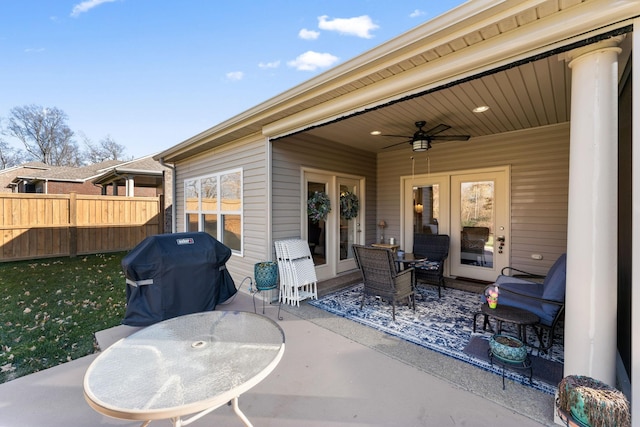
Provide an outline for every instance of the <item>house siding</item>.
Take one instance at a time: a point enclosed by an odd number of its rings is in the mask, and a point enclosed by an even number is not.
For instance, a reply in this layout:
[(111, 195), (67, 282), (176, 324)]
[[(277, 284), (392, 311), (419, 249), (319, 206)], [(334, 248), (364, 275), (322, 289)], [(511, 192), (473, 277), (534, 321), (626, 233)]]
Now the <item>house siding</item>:
[(365, 234), (365, 242), (374, 242), (376, 230), (375, 224), (376, 188), (376, 158), (375, 154), (358, 150), (347, 146), (314, 138), (310, 136), (294, 136), (279, 140), (273, 141), (273, 240), (295, 237), (301, 237), (301, 210), (306, 205), (301, 200), (301, 169), (305, 167), (322, 170), (332, 174), (361, 177), (365, 177), (365, 203), (367, 207), (364, 222), (360, 224)]
[(264, 137), (256, 136), (240, 141), (232, 146), (227, 146), (211, 150), (200, 155), (176, 164), (176, 231), (185, 232), (184, 197), (184, 184), (186, 180), (232, 169), (243, 168), (243, 252), (242, 256), (234, 254), (227, 263), (227, 268), (236, 282), (236, 286), (240, 286), (240, 281), (247, 276), (253, 276), (253, 265), (268, 258), (268, 203), (266, 159), (266, 145)]
[[(415, 174), (427, 174), (427, 156), (431, 173), (452, 172), (507, 165), (511, 167), (510, 185), (511, 209), (511, 242), (510, 265), (533, 273), (545, 273), (559, 256), (566, 251), (567, 236), (569, 154), (569, 123), (543, 127), (473, 139), (466, 142), (437, 143), (428, 153), (412, 153), (409, 149), (380, 154), (378, 162), (378, 217), (387, 221), (388, 227), (385, 231), (385, 236), (400, 236), (400, 205), (401, 199), (400, 176), (412, 175), (411, 156), (415, 157)], [(543, 261), (535, 261), (530, 257), (534, 253), (543, 255)]]

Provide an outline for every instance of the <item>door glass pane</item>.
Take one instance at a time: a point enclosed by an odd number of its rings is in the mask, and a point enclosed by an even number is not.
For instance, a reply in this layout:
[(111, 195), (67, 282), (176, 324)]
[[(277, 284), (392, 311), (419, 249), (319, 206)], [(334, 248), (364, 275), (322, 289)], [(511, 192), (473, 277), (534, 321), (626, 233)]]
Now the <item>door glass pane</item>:
[(460, 189), (461, 198), (460, 203), (461, 256), (460, 263), (463, 264), (489, 268), (493, 267), (494, 232), (493, 228), (494, 220), (494, 181), (476, 181), (474, 182), (462, 182)]
[[(348, 205), (348, 198), (350, 194), (355, 194), (354, 188), (350, 188), (349, 186), (341, 184), (340, 189), (341, 204), (340, 209), (341, 210), (340, 219), (339, 258), (340, 260), (351, 259), (353, 258), (353, 251), (352, 246), (355, 242), (355, 229), (357, 220), (357, 216), (349, 219), (345, 218), (342, 213), (342, 200), (345, 199), (345, 205)], [(352, 210), (347, 206), (346, 206), (347, 210)]]
[(440, 212), (440, 190), (439, 185), (434, 185), (418, 187), (413, 187), (413, 232), (419, 234), (438, 234), (438, 219)]
[[(307, 217), (307, 222), (308, 228), (307, 233), (309, 246), (315, 265), (319, 265), (326, 264), (326, 239), (326, 223), (324, 220), (314, 221)], [(325, 192), (327, 191), (325, 183), (312, 182), (310, 180), (307, 184), (307, 201), (316, 191), (321, 192)], [(335, 209), (335, 203), (332, 203), (332, 208)]]

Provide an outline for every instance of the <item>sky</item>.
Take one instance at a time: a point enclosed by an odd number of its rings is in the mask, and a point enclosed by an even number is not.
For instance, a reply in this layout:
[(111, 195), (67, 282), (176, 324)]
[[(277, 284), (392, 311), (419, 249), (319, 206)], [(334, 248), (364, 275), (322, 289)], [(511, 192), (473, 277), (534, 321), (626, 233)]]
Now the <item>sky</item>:
[[(69, 126), (81, 146), (84, 136), (96, 144), (107, 136), (126, 148), (125, 156), (137, 158), (163, 151), (371, 49), (461, 4), (462, 0), (175, 0), (0, 0), (0, 123), (8, 117), (12, 108), (35, 104), (47, 108), (57, 107), (67, 114)], [(24, 148), (19, 141), (0, 135), (15, 148)]]

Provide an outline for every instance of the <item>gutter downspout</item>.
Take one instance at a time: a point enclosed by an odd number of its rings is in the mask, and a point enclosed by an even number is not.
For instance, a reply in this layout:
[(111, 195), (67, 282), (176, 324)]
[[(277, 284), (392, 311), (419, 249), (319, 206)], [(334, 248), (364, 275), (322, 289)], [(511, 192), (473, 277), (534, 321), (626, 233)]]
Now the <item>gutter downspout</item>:
[[(175, 164), (170, 165), (166, 164), (163, 157), (157, 159), (161, 165), (168, 168), (172, 170), (172, 177), (171, 182), (172, 190), (171, 219), (171, 225), (172, 233), (176, 233), (176, 193), (177, 189), (176, 184), (176, 169)], [(163, 175), (163, 182), (164, 180), (164, 173)]]

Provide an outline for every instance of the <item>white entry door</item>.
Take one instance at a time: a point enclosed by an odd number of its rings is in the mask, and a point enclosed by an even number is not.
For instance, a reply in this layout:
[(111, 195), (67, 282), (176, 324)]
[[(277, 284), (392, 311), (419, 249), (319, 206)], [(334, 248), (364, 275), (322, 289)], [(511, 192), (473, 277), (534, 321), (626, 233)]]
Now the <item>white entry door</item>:
[(343, 177), (338, 177), (338, 194), (339, 200), (337, 208), (339, 213), (337, 222), (338, 228), (337, 232), (338, 236), (337, 259), (337, 272), (339, 273), (355, 269), (356, 265), (353, 253), (352, 244), (361, 242), (361, 237), (360, 211), (362, 207), (360, 192), (360, 181), (356, 179)]
[(481, 280), (494, 281), (503, 267), (507, 266), (509, 261), (510, 228), (508, 180), (508, 171), (504, 168), (490, 170), (451, 176), (451, 226), (450, 231), (451, 243), (449, 259), (450, 263), (450, 272), (452, 276), (472, 278)]
[(448, 260), (445, 265), (445, 276), (462, 277), (480, 280), (494, 281), (502, 268), (508, 265), (509, 257), (510, 232), (508, 166), (474, 171), (413, 176), (403, 178), (403, 212), (402, 219), (403, 235), (402, 248), (408, 252), (412, 251), (414, 234), (448, 234), (451, 241)]
[[(333, 277), (339, 273), (355, 269), (356, 265), (352, 248), (354, 243), (362, 244), (362, 230), (360, 219), (364, 217), (365, 204), (362, 199), (364, 180), (358, 177), (346, 177), (314, 170), (315, 171), (304, 171), (302, 218), (302, 237), (308, 240), (318, 279), (325, 279)], [(309, 218), (307, 211), (307, 200), (316, 192), (323, 192), (329, 197), (331, 208), (325, 219), (315, 221)], [(351, 209), (351, 214), (344, 212), (341, 206), (341, 194), (351, 200), (353, 207), (353, 200), (357, 200), (357, 210)]]

